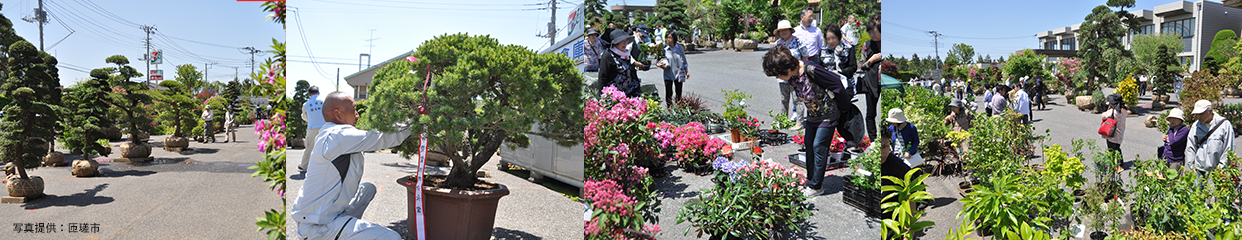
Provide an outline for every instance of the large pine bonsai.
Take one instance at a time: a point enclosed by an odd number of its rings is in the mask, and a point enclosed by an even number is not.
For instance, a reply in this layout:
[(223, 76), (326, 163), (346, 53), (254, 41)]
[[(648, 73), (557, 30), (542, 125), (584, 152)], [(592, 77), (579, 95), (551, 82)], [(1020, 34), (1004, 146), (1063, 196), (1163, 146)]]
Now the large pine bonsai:
[(62, 135), (66, 146), (73, 154), (82, 154), (86, 159), (90, 159), (92, 153), (107, 157), (111, 152), (111, 148), (105, 143), (98, 142), (108, 138), (100, 130), (113, 127), (113, 121), (108, 116), (109, 107), (108, 101), (108, 91), (112, 90), (108, 82), (108, 71), (103, 69), (95, 69), (90, 72), (91, 78), (65, 91), (67, 94), (63, 96), (63, 101), (67, 114), (63, 122), (65, 129)]
[(126, 127), (125, 132), (129, 134), (129, 141), (133, 143), (140, 143), (137, 133), (148, 133), (153, 129), (149, 124), (151, 120), (148, 116), (147, 109), (152, 102), (152, 98), (144, 92), (148, 86), (141, 82), (131, 82), (129, 79), (144, 76), (132, 67), (128, 66), (129, 62), (127, 58), (121, 55), (114, 55), (106, 59), (107, 63), (115, 64), (117, 68), (106, 68), (111, 75), (108, 82), (113, 86), (113, 91), (110, 97), (110, 103), (123, 113), (121, 117)]
[[(391, 132), (397, 130), (396, 124), (413, 125), (411, 139), (396, 148), (406, 157), (417, 153), (419, 133), (423, 132), (423, 124), (429, 125), (429, 149), (443, 153), (451, 160), (453, 167), (442, 187), (465, 190), (480, 181), (474, 173), (488, 162), (505, 141), (521, 147), (529, 146), (528, 135), (542, 136), (567, 145), (582, 140), (582, 78), (570, 59), (562, 54), (538, 54), (524, 47), (513, 45), (502, 45), (495, 39), (485, 36), (469, 36), (465, 34), (441, 35), (420, 45), (413, 55), (418, 61), (396, 61), (379, 70), (375, 77), (375, 86), (366, 114), (362, 116), (363, 128), (371, 126), (381, 131)], [(424, 78), (430, 73), (432, 77), (431, 89), (423, 93)], [(421, 115), (419, 110), (425, 94), (427, 101), (426, 115)]]

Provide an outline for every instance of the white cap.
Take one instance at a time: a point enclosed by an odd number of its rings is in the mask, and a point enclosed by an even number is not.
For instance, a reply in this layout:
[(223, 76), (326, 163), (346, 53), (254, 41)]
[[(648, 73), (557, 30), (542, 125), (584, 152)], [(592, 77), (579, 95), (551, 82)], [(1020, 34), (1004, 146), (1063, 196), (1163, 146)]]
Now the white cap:
[(1206, 100), (1198, 100), (1195, 104), (1195, 106), (1192, 112), (1192, 114), (1199, 114), (1204, 112), (1209, 111), (1212, 109), (1212, 104), (1210, 101)]

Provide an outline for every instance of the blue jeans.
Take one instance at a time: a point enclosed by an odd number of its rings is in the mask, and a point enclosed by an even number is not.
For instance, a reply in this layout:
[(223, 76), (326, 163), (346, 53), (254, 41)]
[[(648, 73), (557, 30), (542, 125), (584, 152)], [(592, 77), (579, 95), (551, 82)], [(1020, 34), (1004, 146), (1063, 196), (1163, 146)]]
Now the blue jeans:
[(821, 189), (822, 187), (829, 156), (829, 150), (835, 128), (827, 128), (817, 127), (822, 122), (805, 122), (803, 126), (807, 129), (804, 141), (809, 158), (806, 164), (808, 181), (807, 186), (813, 189)]

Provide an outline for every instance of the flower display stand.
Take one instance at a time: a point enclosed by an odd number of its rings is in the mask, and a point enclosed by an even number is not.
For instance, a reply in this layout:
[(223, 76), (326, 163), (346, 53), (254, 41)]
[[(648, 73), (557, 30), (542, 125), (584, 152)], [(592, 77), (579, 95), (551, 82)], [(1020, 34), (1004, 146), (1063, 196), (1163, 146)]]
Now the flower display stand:
[(851, 180), (853, 176), (843, 176), (844, 187), (843, 194), (843, 202), (864, 212), (868, 217), (877, 218), (882, 218), (883, 213), (880, 207), (882, 197), (881, 192), (877, 189), (868, 189), (854, 184)]

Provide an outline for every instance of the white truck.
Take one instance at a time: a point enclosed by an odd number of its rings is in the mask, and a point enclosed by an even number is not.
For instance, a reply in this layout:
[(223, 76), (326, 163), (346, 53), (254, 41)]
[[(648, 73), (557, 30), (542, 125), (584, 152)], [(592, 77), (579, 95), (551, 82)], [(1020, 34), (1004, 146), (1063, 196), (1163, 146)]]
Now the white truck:
[[(513, 165), (529, 170), (533, 180), (540, 181), (546, 178), (552, 178), (568, 184), (582, 188), (585, 177), (584, 168), (584, 147), (581, 143), (570, 147), (564, 147), (557, 145), (554, 141), (538, 136), (531, 135), (529, 147), (510, 150), (511, 144), (506, 143), (498, 152), (501, 158), (500, 167), (503, 171)], [(577, 6), (578, 11), (570, 14), (570, 21), (578, 21), (576, 25), (571, 24), (569, 36), (553, 45), (540, 51), (540, 54), (551, 53), (558, 53), (565, 54), (574, 60), (580, 73), (585, 69), (584, 47), (586, 39), (583, 35), (582, 18), (579, 14), (583, 13), (581, 6)]]

